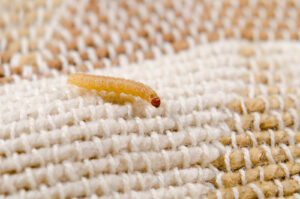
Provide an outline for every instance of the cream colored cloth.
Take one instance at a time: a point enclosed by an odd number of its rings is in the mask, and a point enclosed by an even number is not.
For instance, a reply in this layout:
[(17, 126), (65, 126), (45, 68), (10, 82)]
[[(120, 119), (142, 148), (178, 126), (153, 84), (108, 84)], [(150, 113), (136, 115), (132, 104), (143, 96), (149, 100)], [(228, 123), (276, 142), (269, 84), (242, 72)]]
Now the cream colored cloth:
[[(20, 80), (0, 87), (0, 139), (0, 195), (9, 198), (60, 198), (69, 197), (138, 198), (189, 198), (210, 197), (220, 197), (226, 193), (236, 197), (264, 197), (269, 189), (271, 196), (290, 195), (299, 196), (299, 159), (300, 154), (298, 125), (300, 72), (299, 65), (300, 46), (298, 42), (261, 42), (222, 41), (214, 43), (201, 45), (181, 53), (157, 57), (152, 61), (143, 61), (132, 65), (126, 64), (117, 68), (109, 67), (89, 72), (95, 74), (122, 77), (142, 82), (152, 87), (161, 98), (161, 105), (158, 109), (137, 98), (134, 103), (116, 104), (105, 101), (96, 93), (65, 84), (67, 76), (62, 75), (30, 81)], [(259, 110), (262, 101), (256, 101), (249, 107), (248, 98), (263, 100), (263, 111)], [(288, 134), (279, 139), (280, 132)], [(228, 180), (232, 180), (233, 188), (228, 184)], [(272, 96), (276, 97), (277, 101), (270, 101)], [(258, 107), (258, 111), (252, 113), (254, 107)], [(256, 156), (262, 158), (257, 161)]]

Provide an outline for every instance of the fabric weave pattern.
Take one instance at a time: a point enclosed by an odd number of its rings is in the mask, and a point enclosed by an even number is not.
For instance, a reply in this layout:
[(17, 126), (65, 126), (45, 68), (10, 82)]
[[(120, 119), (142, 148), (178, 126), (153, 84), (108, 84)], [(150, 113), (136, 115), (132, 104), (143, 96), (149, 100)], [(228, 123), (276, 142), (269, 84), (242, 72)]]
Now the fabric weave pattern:
[[(300, 103), (300, 87), (299, 1), (259, 1), (161, 1), (131, 0), (127, 1), (59, 0), (48, 1), (36, 0), (32, 1), (1, 1), (0, 32), (0, 192), (0, 198), (225, 198), (300, 198), (300, 140), (299, 125)], [(113, 93), (98, 93), (66, 84), (68, 74), (80, 72), (126, 78), (141, 82), (153, 88), (161, 98), (160, 108), (155, 108), (141, 99), (123, 95), (116, 100)]]

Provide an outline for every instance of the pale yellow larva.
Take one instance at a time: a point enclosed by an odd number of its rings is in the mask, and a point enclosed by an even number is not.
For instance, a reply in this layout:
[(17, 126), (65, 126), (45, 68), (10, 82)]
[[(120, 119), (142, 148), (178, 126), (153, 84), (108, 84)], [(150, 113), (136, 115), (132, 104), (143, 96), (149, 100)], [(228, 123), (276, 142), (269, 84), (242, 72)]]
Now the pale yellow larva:
[(147, 86), (141, 83), (136, 81), (119, 78), (104, 76), (99, 76), (87, 74), (80, 73), (76, 73), (69, 76), (67, 81), (69, 84), (73, 84), (77, 86), (91, 90), (93, 89), (99, 91), (115, 92), (117, 94), (123, 93), (135, 96), (138, 96), (143, 99), (152, 104), (153, 106), (158, 107), (160, 106), (160, 99), (154, 90)]

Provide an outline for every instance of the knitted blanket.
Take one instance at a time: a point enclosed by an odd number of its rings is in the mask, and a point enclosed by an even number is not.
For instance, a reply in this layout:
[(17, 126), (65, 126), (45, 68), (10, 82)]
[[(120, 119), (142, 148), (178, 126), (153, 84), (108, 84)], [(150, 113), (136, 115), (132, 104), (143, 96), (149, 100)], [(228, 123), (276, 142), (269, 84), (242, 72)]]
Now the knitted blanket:
[[(300, 41), (300, 1), (294, 0), (249, 1), (245, 0), (200, 1), (166, 0), (161, 1), (135, 0), (121, 1), (97, 0), (33, 0), (29, 1), (3, 0), (0, 4), (0, 62), (0, 198), (211, 198), (300, 198), (300, 135), (299, 131), (300, 97)], [(132, 79), (148, 85), (156, 91), (162, 102), (158, 109), (138, 98), (122, 95), (115, 99), (113, 93), (108, 93), (113, 99), (104, 97), (95, 91), (89, 91), (66, 83), (69, 74), (79, 72)]]

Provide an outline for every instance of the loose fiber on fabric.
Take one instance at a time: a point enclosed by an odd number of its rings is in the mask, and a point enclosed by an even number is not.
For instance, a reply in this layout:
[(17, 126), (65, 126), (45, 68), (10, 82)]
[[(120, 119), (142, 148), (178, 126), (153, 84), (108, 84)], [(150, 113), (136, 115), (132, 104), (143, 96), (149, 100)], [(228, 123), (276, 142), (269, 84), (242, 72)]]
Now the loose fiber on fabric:
[[(247, 198), (300, 198), (300, 135), (299, 131), (300, 97), (300, 45), (299, 41), (300, 1), (294, 0), (278, 1), (247, 0), (197, 1), (166, 0), (160, 1), (136, 0), (121, 1), (67, 0), (33, 0), (27, 1), (5, 0), (0, 2), (0, 125), (0, 198), (207, 198), (226, 199)], [(90, 91), (67, 84), (68, 75), (79, 72), (125, 78), (141, 82), (153, 88), (161, 99), (160, 107), (156, 108), (139, 98), (122, 94), (118, 97), (113, 93)]]

